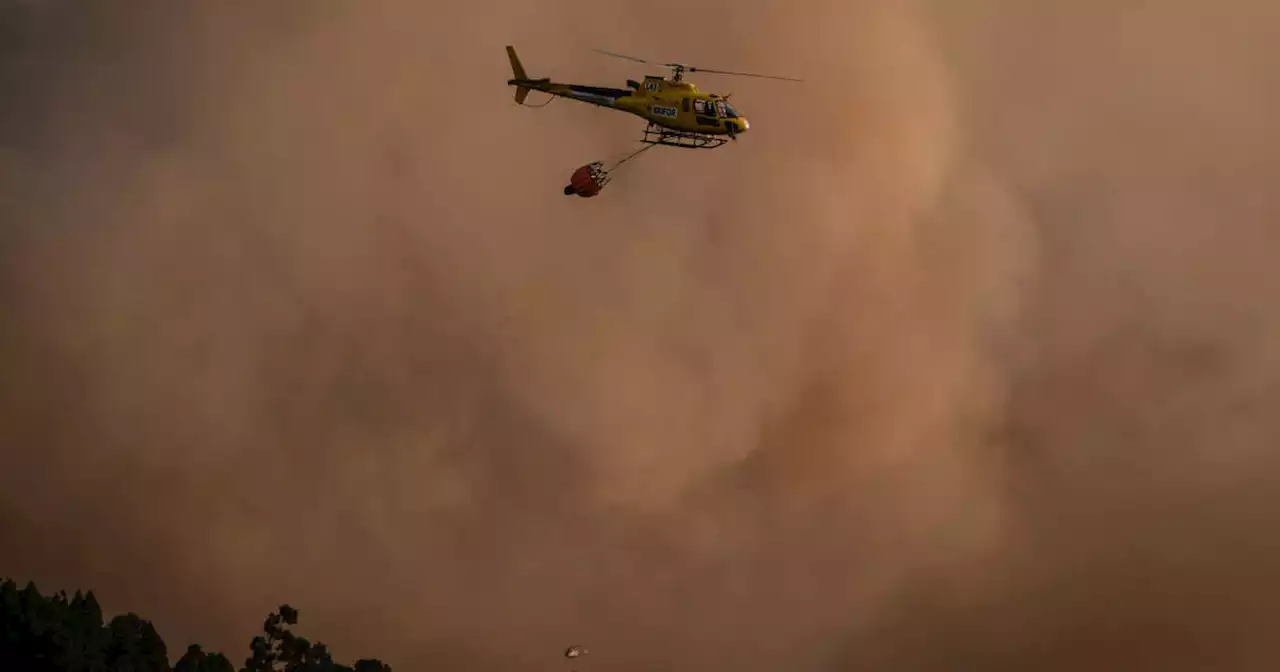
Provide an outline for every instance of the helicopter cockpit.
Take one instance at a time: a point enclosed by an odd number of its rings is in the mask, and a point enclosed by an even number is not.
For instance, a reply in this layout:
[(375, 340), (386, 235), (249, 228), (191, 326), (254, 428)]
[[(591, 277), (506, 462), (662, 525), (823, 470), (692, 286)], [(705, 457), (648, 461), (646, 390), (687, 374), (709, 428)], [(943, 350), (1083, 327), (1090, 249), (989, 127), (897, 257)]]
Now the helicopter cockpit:
[(694, 109), (696, 114), (716, 117), (722, 119), (733, 119), (742, 117), (741, 113), (725, 100), (720, 99), (706, 101), (702, 100), (694, 100)]

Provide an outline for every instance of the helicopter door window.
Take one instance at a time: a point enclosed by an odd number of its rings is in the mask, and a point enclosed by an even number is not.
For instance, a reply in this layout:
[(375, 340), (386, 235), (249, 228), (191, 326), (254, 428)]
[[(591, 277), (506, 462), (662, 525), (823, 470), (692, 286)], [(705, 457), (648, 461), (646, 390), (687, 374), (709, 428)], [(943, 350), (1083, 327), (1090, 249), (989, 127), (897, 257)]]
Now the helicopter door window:
[(716, 111), (716, 115), (721, 118), (727, 118), (728, 116), (726, 112), (725, 103), (722, 101), (716, 101), (715, 106)]
[(699, 99), (694, 101), (694, 105), (695, 113), (701, 115), (708, 114), (704, 100)]

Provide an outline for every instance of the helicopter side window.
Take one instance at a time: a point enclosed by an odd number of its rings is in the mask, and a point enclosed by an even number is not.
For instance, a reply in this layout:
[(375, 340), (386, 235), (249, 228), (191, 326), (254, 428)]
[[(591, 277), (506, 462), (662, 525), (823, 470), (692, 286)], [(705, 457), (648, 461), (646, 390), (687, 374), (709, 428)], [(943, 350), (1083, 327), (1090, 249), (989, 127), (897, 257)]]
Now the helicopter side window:
[(718, 117), (723, 118), (728, 118), (728, 113), (727, 115), (725, 103), (722, 101), (716, 101), (715, 106), (716, 113)]
[(696, 114), (700, 115), (704, 115), (708, 114), (705, 101), (701, 99), (694, 100), (694, 109)]

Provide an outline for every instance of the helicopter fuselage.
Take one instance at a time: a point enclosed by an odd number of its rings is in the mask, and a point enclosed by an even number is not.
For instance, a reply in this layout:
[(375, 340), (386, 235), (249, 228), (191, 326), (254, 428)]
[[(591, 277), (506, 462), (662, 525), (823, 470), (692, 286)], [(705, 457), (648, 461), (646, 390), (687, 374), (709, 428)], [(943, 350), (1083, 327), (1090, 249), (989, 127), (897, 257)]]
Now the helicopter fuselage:
[(517, 87), (517, 100), (523, 101), (520, 89), (541, 91), (548, 94), (630, 113), (657, 125), (678, 131), (708, 135), (736, 135), (746, 132), (750, 128), (748, 120), (721, 96), (700, 91), (692, 82), (674, 81), (659, 76), (646, 76), (643, 82), (627, 81), (628, 89), (612, 88), (553, 82), (548, 79), (515, 78), (508, 80), (508, 84)]

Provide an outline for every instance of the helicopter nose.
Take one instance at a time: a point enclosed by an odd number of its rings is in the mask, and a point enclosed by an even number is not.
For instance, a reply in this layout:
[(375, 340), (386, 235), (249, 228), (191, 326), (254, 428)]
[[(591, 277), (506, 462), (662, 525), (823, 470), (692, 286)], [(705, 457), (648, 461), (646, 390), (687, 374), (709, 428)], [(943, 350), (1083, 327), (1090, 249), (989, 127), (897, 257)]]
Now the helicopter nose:
[(742, 117), (738, 117), (726, 123), (732, 133), (739, 134), (746, 132), (750, 126), (746, 118)]

